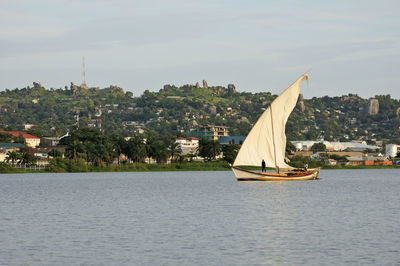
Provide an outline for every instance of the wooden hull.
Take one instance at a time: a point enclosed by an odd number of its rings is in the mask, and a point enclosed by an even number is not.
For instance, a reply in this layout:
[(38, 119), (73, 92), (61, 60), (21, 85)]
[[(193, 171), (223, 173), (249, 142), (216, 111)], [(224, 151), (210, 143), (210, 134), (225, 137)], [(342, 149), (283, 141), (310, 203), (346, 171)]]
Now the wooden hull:
[(319, 179), (318, 176), (321, 168), (310, 169), (303, 171), (294, 172), (292, 171), (280, 173), (266, 173), (256, 172), (235, 167), (231, 167), (238, 181), (287, 181), (312, 180)]

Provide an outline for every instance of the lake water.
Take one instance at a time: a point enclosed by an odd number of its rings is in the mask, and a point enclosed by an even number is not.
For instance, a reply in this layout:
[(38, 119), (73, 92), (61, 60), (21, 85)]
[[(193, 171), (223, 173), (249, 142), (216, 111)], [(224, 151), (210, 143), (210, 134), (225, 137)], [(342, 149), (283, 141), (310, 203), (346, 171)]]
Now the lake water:
[(0, 175), (0, 265), (300, 265), (400, 265), (400, 170), (329, 170), (320, 172), (321, 181), (268, 182), (237, 182), (231, 172), (174, 172), (118, 173), (28, 174)]

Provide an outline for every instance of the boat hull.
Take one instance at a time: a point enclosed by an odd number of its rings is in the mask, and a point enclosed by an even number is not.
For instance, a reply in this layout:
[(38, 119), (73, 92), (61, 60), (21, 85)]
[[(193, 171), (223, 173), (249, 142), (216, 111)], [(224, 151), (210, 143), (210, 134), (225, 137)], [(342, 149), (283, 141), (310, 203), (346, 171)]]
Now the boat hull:
[(235, 167), (231, 167), (238, 181), (292, 181), (309, 180), (313, 180), (318, 179), (320, 168), (310, 169), (304, 171), (298, 172), (294, 172), (288, 171), (290, 172), (276, 173), (266, 173), (256, 172)]

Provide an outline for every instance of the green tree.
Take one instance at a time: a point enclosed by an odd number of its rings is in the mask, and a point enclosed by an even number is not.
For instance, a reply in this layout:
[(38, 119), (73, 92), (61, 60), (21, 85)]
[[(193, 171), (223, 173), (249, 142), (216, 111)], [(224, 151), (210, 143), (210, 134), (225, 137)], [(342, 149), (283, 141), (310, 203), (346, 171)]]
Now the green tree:
[(171, 162), (173, 162), (175, 157), (180, 155), (182, 152), (182, 150), (179, 143), (178, 143), (174, 140), (173, 140), (169, 143), (168, 150), (169, 154), (171, 157)]
[(228, 163), (233, 164), (234, 161), (240, 148), (241, 147), (237, 144), (228, 144), (226, 145), (222, 145), (223, 159), (228, 162)]
[(314, 143), (311, 147), (311, 151), (314, 153), (321, 152), (325, 152), (326, 150), (326, 145), (321, 142), (317, 143)]
[(291, 143), (293, 142), (288, 141), (286, 144), (286, 151), (285, 149), (286, 156), (289, 155), (295, 154), (293, 153), (296, 151), (296, 147)]
[(0, 142), (7, 142), (5, 143), (11, 142), (13, 138), (11, 134), (3, 132), (0, 132)]
[(36, 164), (37, 158), (29, 152), (27, 151), (21, 151), (20, 154), (19, 163), (22, 164), (26, 165), (27, 166)]
[(159, 140), (157, 141), (155, 141), (153, 145), (154, 153), (154, 158), (157, 162), (159, 164), (165, 163), (168, 157), (168, 151), (167, 147), (163, 141)]
[(124, 150), (124, 154), (127, 155), (128, 158), (134, 162), (143, 162), (146, 156), (146, 148), (142, 137), (138, 136), (135, 136), (130, 139), (127, 142)]
[(14, 165), (16, 161), (17, 162), (20, 158), (20, 154), (18, 152), (14, 151), (8, 151), (6, 155), (6, 162), (8, 163), (10, 160), (13, 166)]
[(25, 140), (21, 133), (17, 136), (19, 137), (13, 137), (14, 142), (17, 143), (26, 144)]
[(221, 153), (222, 149), (220, 142), (217, 140), (215, 140), (211, 142), (211, 146), (212, 154), (213, 159), (217, 159), (215, 158)]
[(54, 158), (58, 157), (62, 157), (63, 153), (61, 151), (54, 149), (53, 149), (49, 151), (48, 154), (50, 156)]
[(222, 150), (221, 145), (219, 142), (220, 141), (209, 140), (204, 138), (199, 141), (198, 154), (206, 160), (210, 161), (220, 154)]
[(65, 152), (65, 157), (76, 161), (79, 157), (83, 157), (84, 151), (82, 143), (81, 143), (77, 140), (72, 140), (67, 146)]
[(145, 145), (146, 155), (148, 158), (148, 163), (150, 164), (151, 157), (152, 158), (153, 158), (155, 154), (154, 140), (153, 137), (150, 136), (146, 138)]
[(122, 136), (116, 135), (115, 135), (113, 139), (113, 142), (115, 154), (117, 157), (118, 164), (120, 164), (120, 156), (123, 152), (124, 149), (126, 145), (126, 141), (125, 140)]

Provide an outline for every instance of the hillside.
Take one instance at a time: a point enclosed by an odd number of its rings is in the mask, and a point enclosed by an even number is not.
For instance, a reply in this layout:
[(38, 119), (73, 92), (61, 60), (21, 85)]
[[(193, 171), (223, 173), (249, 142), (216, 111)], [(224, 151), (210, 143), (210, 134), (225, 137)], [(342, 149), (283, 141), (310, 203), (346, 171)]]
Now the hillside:
[[(246, 135), (254, 122), (276, 96), (268, 92), (259, 93), (237, 92), (231, 83), (228, 88), (220, 86), (204, 88), (192, 85), (178, 87), (167, 85), (157, 92), (146, 91), (138, 97), (133, 97), (132, 93), (114, 85), (104, 89), (80, 87), (73, 84), (63, 89), (44, 89), (39, 82), (32, 87), (10, 90), (0, 92), (0, 130), (23, 130), (26, 124), (34, 125), (29, 131), (37, 135), (53, 136), (66, 134), (67, 130), (78, 124), (81, 127), (101, 127), (106, 134), (118, 133), (127, 136), (140, 132), (145, 134), (179, 136), (199, 125), (206, 124), (224, 125), (229, 127), (230, 135)], [(298, 105), (290, 117), (287, 126), (287, 135), (289, 140), (295, 140), (323, 138), (327, 140), (350, 140), (363, 139), (373, 144), (377, 139), (400, 143), (400, 101), (387, 95), (377, 95), (374, 100), (363, 99), (357, 95), (350, 94), (342, 97), (325, 97), (306, 99), (300, 97)]]

